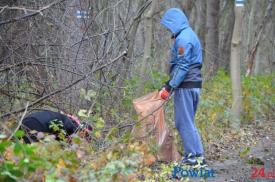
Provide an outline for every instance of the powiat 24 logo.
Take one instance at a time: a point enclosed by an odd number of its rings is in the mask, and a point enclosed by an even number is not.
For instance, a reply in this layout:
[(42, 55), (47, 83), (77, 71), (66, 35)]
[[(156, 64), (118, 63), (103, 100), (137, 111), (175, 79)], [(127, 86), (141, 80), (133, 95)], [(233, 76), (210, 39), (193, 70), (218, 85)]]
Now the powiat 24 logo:
[(264, 167), (252, 167), (251, 175), (250, 178), (252, 179), (256, 179), (260, 178), (265, 179), (275, 179), (275, 168), (268, 169)]

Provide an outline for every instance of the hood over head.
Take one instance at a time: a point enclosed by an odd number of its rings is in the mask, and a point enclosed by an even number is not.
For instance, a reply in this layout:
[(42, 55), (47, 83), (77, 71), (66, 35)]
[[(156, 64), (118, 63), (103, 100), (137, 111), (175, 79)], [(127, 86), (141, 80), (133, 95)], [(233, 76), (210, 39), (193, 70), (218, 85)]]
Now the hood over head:
[(189, 27), (189, 23), (187, 18), (186, 16), (180, 9), (176, 8), (172, 8), (168, 10), (167, 10), (164, 15), (162, 19), (161, 20), (161, 24), (165, 26), (167, 28), (174, 34), (176, 34), (182, 30), (188, 27)]

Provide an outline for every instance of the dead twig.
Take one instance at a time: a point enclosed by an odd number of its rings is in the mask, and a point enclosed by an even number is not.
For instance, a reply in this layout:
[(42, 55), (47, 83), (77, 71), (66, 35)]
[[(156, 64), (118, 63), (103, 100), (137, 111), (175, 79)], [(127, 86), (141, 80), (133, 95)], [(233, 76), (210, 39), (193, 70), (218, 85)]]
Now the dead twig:
[(30, 12), (39, 12), (39, 10), (24, 8), (26, 7), (15, 7), (4, 6), (0, 7), (1, 10), (0, 11), (1, 14), (5, 9), (12, 10), (21, 10), (25, 12), (25, 13)]
[[(39, 14), (43, 15), (42, 12), (48, 9), (53, 6), (62, 2), (66, 0), (57, 0), (59, 1), (55, 1), (45, 6), (38, 10), (32, 10), (32, 12), (24, 15), (22, 16), (15, 17), (8, 20), (5, 20), (0, 22), (0, 26), (3, 25), (11, 23), (27, 18), (35, 16)], [(9, 8), (7, 7), (2, 7), (2, 10), (0, 11), (3, 11), (3, 8)], [(10, 8), (12, 8), (11, 6)], [(18, 10), (18, 7), (17, 8)]]
[(25, 116), (26, 115), (29, 104), (29, 102), (27, 102), (24, 113), (23, 114), (21, 117), (20, 121), (19, 121), (17, 126), (10, 136), (9, 137), (8, 139), (9, 141), (18, 130), (20, 127)]

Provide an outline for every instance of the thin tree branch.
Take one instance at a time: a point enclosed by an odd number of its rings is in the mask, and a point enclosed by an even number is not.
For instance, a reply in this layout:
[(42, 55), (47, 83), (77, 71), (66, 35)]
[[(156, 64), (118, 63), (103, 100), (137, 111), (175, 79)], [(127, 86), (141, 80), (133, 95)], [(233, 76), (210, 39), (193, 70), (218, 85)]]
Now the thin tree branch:
[(20, 127), (25, 116), (26, 115), (29, 104), (29, 102), (27, 102), (24, 113), (23, 114), (21, 117), (20, 121), (19, 121), (17, 126), (13, 132), (9, 137), (8, 139), (9, 141)]
[[(66, 0), (58, 0), (56, 1), (55, 1), (40, 9), (35, 11), (34, 12), (34, 9), (32, 13), (29, 13), (25, 15), (12, 18), (8, 20), (5, 20), (0, 22), (0, 26), (3, 25), (11, 23), (27, 18), (35, 16), (39, 14), (43, 15), (42, 12), (51, 7), (64, 1)], [(6, 6), (5, 8), (7, 8)]]
[[(115, 58), (111, 61), (110, 62), (103, 65), (91, 71), (80, 78), (76, 80), (70, 84), (57, 90), (50, 93), (44, 96), (29, 104), (29, 107), (32, 107), (44, 100), (56, 94), (61, 93), (75, 85), (84, 80), (91, 74), (102, 69), (111, 64), (112, 64), (118, 60), (122, 57), (124, 57), (127, 53), (127, 51), (123, 51), (119, 56)], [(21, 112), (25, 110), (25, 108), (21, 108), (21, 109), (16, 110), (2, 115), (0, 118), (4, 118), (9, 116), (13, 114), (15, 114)]]

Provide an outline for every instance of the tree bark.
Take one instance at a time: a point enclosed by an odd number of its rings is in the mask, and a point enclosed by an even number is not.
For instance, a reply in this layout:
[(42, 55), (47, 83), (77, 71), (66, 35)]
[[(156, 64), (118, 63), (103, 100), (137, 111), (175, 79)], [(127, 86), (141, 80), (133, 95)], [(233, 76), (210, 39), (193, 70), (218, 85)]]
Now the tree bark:
[(240, 56), (241, 32), (242, 20), (243, 8), (244, 7), (240, 6), (239, 7), (235, 6), (235, 19), (234, 28), (231, 45), (231, 58), (230, 67), (232, 86), (232, 97), (233, 95), (232, 104), (232, 116), (231, 127), (235, 128), (236, 129), (240, 128), (240, 124), (242, 108), (242, 100), (241, 87), (241, 83), (240, 60)]
[(202, 47), (205, 47), (205, 38), (206, 22), (206, 4), (205, 0), (200, 0), (196, 2), (196, 20), (194, 25), (195, 29), (195, 31), (198, 35), (200, 39)]
[[(248, 69), (252, 70), (253, 62), (255, 62), (254, 73), (256, 75), (258, 75), (264, 72), (264, 67), (268, 68), (269, 66), (269, 57), (271, 57), (271, 52), (273, 51), (272, 47), (272, 43), (271, 41), (267, 42), (262, 41), (266, 35), (266, 37), (274, 37), (274, 34), (272, 34), (272, 29), (275, 25), (272, 25), (271, 17), (272, 13), (272, 7), (274, 3), (274, 0), (269, 0), (266, 6), (266, 9), (264, 13), (264, 16), (261, 21), (262, 21), (259, 26), (259, 30), (255, 32), (257, 32), (257, 36), (255, 36), (255, 42), (247, 58), (251, 58), (252, 59), (247, 61), (249, 64)], [(254, 8), (255, 9), (259, 8), (258, 7), (258, 3)], [(267, 52), (263, 53), (263, 51), (264, 50)], [(268, 30), (268, 32), (264, 31)], [(259, 45), (262, 44), (263, 42), (263, 45)], [(255, 50), (255, 52), (252, 51)]]
[(141, 79), (138, 91), (138, 93), (143, 93), (145, 81), (146, 66), (147, 64), (150, 60), (152, 51), (151, 52), (152, 47), (153, 29), (153, 21), (152, 17), (155, 11), (157, 3), (157, 0), (152, 0), (152, 3), (150, 8), (148, 11), (145, 15), (145, 32), (144, 30), (145, 35), (144, 50), (144, 54), (141, 66), (140, 73), (140, 77)]
[[(140, 0), (138, 4), (138, 11), (134, 19), (133, 18), (133, 22), (128, 31), (126, 34), (126, 38), (125, 39), (127, 43), (127, 50), (128, 48), (127, 54), (127, 58), (124, 59), (124, 66), (125, 70), (122, 73), (122, 78), (126, 79), (127, 78), (128, 78), (131, 66), (131, 60), (133, 56), (134, 51), (134, 47), (136, 38), (136, 36), (141, 18), (142, 15), (148, 6), (148, 3), (144, 3), (144, 0)], [(122, 86), (123, 82), (123, 80), (117, 85)]]
[(235, 17), (234, 16), (234, 5), (235, 7), (234, 1), (221, 1), (220, 4), (220, 13), (221, 11), (219, 18), (219, 60), (220, 58), (219, 64), (219, 68), (222, 68), (229, 72), (230, 70), (230, 60), (232, 35), (233, 34), (234, 22)]
[(205, 75), (207, 80), (208, 79), (215, 74), (219, 66), (219, 61), (218, 63), (219, 57), (219, 45), (218, 30), (219, 10), (219, 0), (207, 0), (207, 14), (206, 21), (207, 33), (206, 37), (205, 58), (205, 70), (207, 70), (206, 75)]

